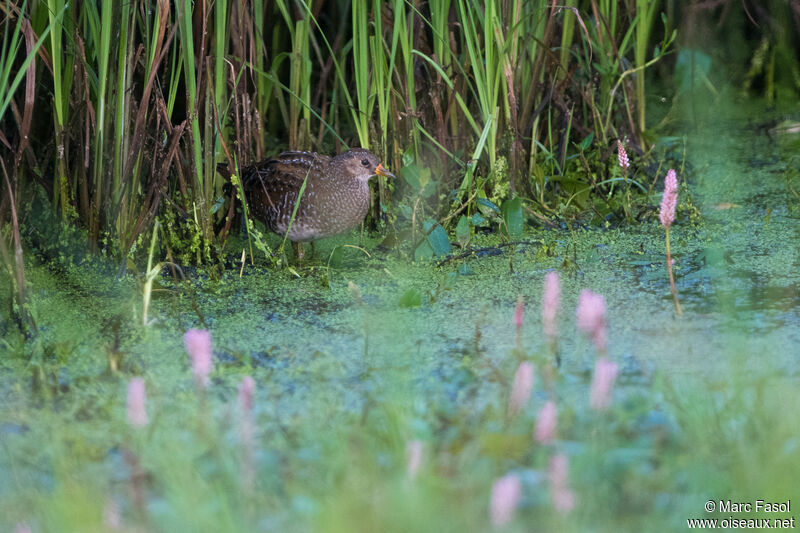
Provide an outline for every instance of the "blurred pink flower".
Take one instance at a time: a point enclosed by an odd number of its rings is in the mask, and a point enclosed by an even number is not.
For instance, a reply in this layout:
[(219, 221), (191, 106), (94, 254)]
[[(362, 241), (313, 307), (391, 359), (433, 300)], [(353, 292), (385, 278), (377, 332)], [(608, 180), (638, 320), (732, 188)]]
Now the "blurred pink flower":
[(621, 140), (617, 140), (618, 155), (619, 166), (626, 170), (629, 166), (629, 162), (627, 153), (625, 148)]
[(592, 337), (595, 347), (599, 351), (605, 351), (607, 347), (606, 322), (605, 316), (606, 310), (605, 298), (601, 295), (595, 293), (588, 289), (584, 289), (580, 292), (576, 314), (577, 316), (577, 325), (578, 329), (588, 334)]
[(250, 376), (244, 376), (240, 384), (238, 391), (238, 399), (241, 411), (240, 426), (240, 437), (243, 449), (243, 455), (241, 467), (241, 482), (246, 491), (252, 491), (255, 481), (255, 468), (254, 464), (255, 444), (253, 423), (251, 419), (251, 415), (253, 407), (253, 398), (255, 390), (255, 380)]
[(606, 352), (607, 348), (607, 332), (604, 322), (602, 326), (597, 328), (592, 338), (596, 349), (601, 352)]
[(107, 497), (103, 511), (103, 524), (111, 530), (121, 530), (121, 520), (119, 507), (116, 501), (112, 497)]
[(348, 287), (354, 300), (356, 304), (361, 305), (363, 301), (360, 289), (354, 282), (350, 281), (348, 283)]
[(255, 380), (250, 376), (244, 376), (239, 386), (238, 395), (239, 402), (243, 413), (248, 413), (252, 410), (253, 404), (253, 399), (255, 388)]
[(14, 533), (32, 533), (32, 529), (30, 525), (26, 523), (22, 522), (20, 522), (15, 525)]
[(518, 476), (513, 474), (509, 474), (495, 481), (492, 489), (490, 505), (491, 521), (493, 526), (498, 527), (502, 526), (511, 521), (521, 496), (521, 482)]
[(551, 495), (555, 509), (560, 513), (566, 514), (574, 508), (575, 504), (575, 498), (574, 494), (569, 488), (568, 474), (569, 466), (569, 462), (568, 458), (565, 454), (561, 453), (551, 457), (549, 468), (549, 483)]
[(673, 222), (675, 217), (675, 210), (677, 205), (678, 187), (676, 173), (672, 168), (666, 174), (664, 192), (662, 198), (661, 206), (659, 215), (661, 223), (665, 228), (669, 228)]
[(241, 440), (246, 450), (253, 450), (253, 427), (251, 419), (251, 414), (253, 406), (253, 399), (255, 388), (255, 380), (250, 376), (245, 376), (240, 384), (238, 392), (238, 398), (241, 410), (240, 431)]
[(606, 357), (601, 357), (597, 359), (590, 391), (590, 407), (596, 410), (605, 410), (610, 406), (611, 402), (614, 383), (618, 373), (618, 365)]
[(512, 414), (515, 414), (521, 410), (527, 402), (530, 396), (533, 387), (534, 375), (534, 365), (530, 362), (524, 362), (519, 365), (514, 377), (512, 388), (509, 400), (509, 409)]
[(514, 321), (515, 325), (518, 329), (522, 327), (523, 319), (523, 300), (521, 294), (517, 300), (514, 317)]
[(146, 387), (144, 379), (140, 377), (135, 377), (130, 380), (128, 385), (127, 406), (127, 416), (129, 424), (135, 428), (140, 428), (148, 425), (148, 417), (146, 411)]
[(213, 365), (212, 357), (211, 336), (210, 332), (206, 330), (190, 329), (184, 334), (184, 341), (185, 347), (192, 361), (193, 372), (198, 383), (203, 387), (207, 386), (209, 378)]
[(553, 401), (547, 401), (539, 412), (537, 417), (534, 434), (536, 441), (542, 444), (551, 444), (555, 439), (557, 424), (557, 407)]
[(544, 282), (542, 312), (544, 334), (553, 340), (557, 337), (557, 325), (556, 320), (559, 306), (560, 296), (560, 286), (558, 274), (554, 271), (550, 271), (545, 275)]
[(408, 478), (413, 480), (416, 476), (421, 466), (423, 454), (423, 443), (419, 440), (412, 440), (407, 443), (406, 449), (407, 467), (407, 472)]
[(576, 312), (577, 320), (577, 327), (582, 331), (589, 334), (593, 334), (599, 325), (605, 322), (605, 301), (603, 296), (595, 293), (588, 289), (583, 289), (580, 293)]

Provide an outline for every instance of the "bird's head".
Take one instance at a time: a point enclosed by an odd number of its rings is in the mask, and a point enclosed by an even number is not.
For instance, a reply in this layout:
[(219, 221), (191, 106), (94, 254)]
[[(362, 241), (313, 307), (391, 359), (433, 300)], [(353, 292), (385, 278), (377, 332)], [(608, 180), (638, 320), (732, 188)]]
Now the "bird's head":
[(378, 175), (389, 177), (395, 177), (392, 173), (387, 170), (380, 162), (377, 156), (369, 151), (361, 148), (356, 148), (335, 156), (332, 162), (338, 173), (366, 182), (372, 177)]

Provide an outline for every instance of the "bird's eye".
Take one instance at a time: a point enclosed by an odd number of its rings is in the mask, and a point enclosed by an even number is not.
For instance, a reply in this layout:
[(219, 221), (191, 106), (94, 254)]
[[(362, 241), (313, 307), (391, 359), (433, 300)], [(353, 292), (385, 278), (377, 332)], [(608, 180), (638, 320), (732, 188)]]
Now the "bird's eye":
[(366, 159), (362, 159), (361, 163), (364, 167), (368, 167), (369, 166), (369, 162), (368, 159), (364, 158)]

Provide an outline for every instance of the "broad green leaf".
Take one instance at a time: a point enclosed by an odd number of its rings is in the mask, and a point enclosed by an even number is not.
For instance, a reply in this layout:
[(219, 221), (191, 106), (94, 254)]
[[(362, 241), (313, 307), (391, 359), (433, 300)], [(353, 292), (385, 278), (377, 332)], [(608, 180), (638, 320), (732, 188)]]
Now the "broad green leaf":
[(501, 211), (502, 210), (504, 222), (504, 232), (510, 237), (516, 238), (521, 236), (523, 234), (524, 222), (522, 207), (522, 202), (520, 197), (516, 197), (506, 201), (502, 205)]
[(486, 222), (486, 218), (481, 215), (481, 214), (477, 212), (473, 214), (472, 219), (472, 225), (473, 227), (477, 227), (481, 225)]
[(423, 225), (424, 228), (427, 235), (427, 240), (434, 254), (438, 256), (447, 255), (450, 251), (450, 242), (448, 237), (442, 226), (436, 223), (432, 220), (428, 220)]
[(429, 244), (427, 239), (424, 239), (419, 245), (416, 249), (414, 255), (415, 261), (423, 261), (432, 259), (434, 255), (433, 250)]
[(402, 156), (403, 166), (406, 167), (412, 165), (414, 160), (414, 153), (413, 146), (409, 146), (409, 148), (404, 152)]
[(462, 215), (459, 219), (458, 223), (456, 227), (456, 237), (460, 245), (463, 247), (467, 245), (470, 239), (471, 235), (469, 219), (466, 216)]
[(485, 198), (481, 198), (477, 198), (477, 202), (480, 206), (496, 212), (497, 214), (501, 214), (500, 209), (493, 203), (489, 200)]
[(409, 164), (402, 167), (399, 173), (412, 188), (415, 192), (419, 192), (421, 188), (420, 179), (420, 169), (419, 165), (415, 164)]
[(697, 87), (702, 86), (711, 68), (712, 61), (710, 56), (697, 50), (687, 49), (682, 49), (679, 53), (676, 61), (674, 78), (680, 92), (684, 93), (691, 91), (693, 87)]

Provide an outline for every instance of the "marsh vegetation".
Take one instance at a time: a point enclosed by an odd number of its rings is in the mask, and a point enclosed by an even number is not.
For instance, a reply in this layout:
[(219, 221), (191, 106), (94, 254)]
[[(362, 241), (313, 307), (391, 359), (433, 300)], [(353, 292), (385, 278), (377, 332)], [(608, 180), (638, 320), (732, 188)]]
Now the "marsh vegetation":
[[(731, 513), (705, 511), (706, 501), (792, 500), (800, 471), (800, 435), (792, 415), (800, 407), (797, 348), (800, 344), (798, 70), (798, 7), (793, 3), (614, 1), (405, 1), (89, 2), (7, 1), (0, 6), (0, 180), (0, 529), (21, 531), (615, 531), (686, 530), (688, 519), (727, 519)], [(371, 209), (361, 231), (318, 241), (313, 256), (298, 264), (283, 238), (248, 218), (242, 197), (216, 170), (220, 163), (232, 171), (288, 149), (334, 154), (355, 146), (370, 147), (399, 178), (374, 180)], [(734, 518), (794, 519), (791, 512), (746, 512)]]

